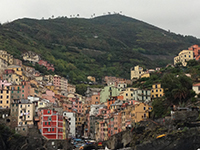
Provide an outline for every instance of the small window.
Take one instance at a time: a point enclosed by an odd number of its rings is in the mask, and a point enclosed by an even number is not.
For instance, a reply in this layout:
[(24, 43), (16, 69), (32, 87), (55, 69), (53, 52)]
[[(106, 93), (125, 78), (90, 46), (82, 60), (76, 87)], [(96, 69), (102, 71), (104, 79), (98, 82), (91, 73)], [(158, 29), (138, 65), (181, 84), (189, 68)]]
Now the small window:
[(144, 110), (146, 110), (146, 107), (144, 107)]

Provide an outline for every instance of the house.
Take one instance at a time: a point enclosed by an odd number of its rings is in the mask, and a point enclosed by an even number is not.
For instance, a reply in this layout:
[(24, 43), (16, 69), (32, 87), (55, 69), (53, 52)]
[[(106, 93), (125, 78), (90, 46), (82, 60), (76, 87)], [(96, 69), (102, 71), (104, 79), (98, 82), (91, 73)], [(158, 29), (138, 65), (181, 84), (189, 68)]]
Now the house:
[(145, 89), (137, 89), (133, 91), (133, 99), (138, 101), (141, 102), (149, 103), (151, 100), (151, 90)]
[(21, 87), (23, 86), (19, 85), (12, 85), (8, 88), (10, 88), (11, 94), (11, 103), (16, 103), (20, 101), (21, 97)]
[(123, 89), (120, 94), (121, 95), (123, 96), (123, 100), (129, 100), (133, 99), (133, 91), (137, 89), (138, 88), (128, 87), (124, 89)]
[(44, 60), (40, 60), (39, 59), (38, 64), (47, 68), (47, 70), (52, 70), (54, 72), (55, 69), (53, 64), (51, 64), (48, 62)]
[(96, 78), (92, 76), (88, 76), (87, 79), (93, 82), (96, 82)]
[(76, 118), (76, 117), (75, 113), (71, 112), (63, 112), (63, 117), (64, 115), (65, 119), (66, 117), (69, 122), (69, 136), (67, 137), (76, 137), (76, 124), (75, 126), (76, 120), (75, 122)]
[(34, 64), (40, 60), (39, 54), (38, 56), (36, 53), (35, 53), (31, 51), (29, 51), (22, 54), (22, 56), (24, 61), (29, 61), (29, 62)]
[(22, 99), (27, 99), (28, 96), (30, 96), (31, 91), (30, 93), (31, 87), (30, 82), (28, 81), (22, 81), (21, 84), (21, 95)]
[(18, 59), (16, 59), (14, 57), (13, 61), (13, 65), (22, 66), (22, 61)]
[(196, 98), (199, 93), (200, 95), (200, 83), (196, 83), (195, 85), (194, 83), (192, 88), (194, 92), (195, 90), (196, 96), (195, 96)]
[(3, 79), (8, 81), (8, 82), (13, 84), (20, 85), (21, 83), (21, 76), (20, 76), (17, 74), (16, 74), (14, 70), (10, 69), (6, 69), (5, 71), (4, 69)]
[(134, 105), (132, 109), (130, 114), (131, 118), (131, 122), (134, 123), (136, 123), (146, 119), (149, 118), (149, 112), (153, 111), (152, 110), (152, 106), (149, 105), (145, 103), (141, 103)]
[(110, 97), (119, 96), (120, 93), (122, 89), (119, 89), (114, 86), (106, 86), (101, 90), (100, 95), (100, 102), (103, 103), (107, 101), (107, 99), (110, 99)]
[(2, 108), (6, 109), (10, 108), (10, 106), (11, 100), (10, 102), (11, 97), (11, 93), (9, 89), (9, 86), (2, 88), (0, 92), (0, 108)]
[(13, 55), (12, 55), (8, 53), (6, 52), (8, 51), (0, 50), (0, 58), (4, 60), (9, 64), (13, 64)]
[(70, 93), (75, 93), (76, 91), (76, 86), (68, 83), (67, 88), (67, 92)]
[(133, 68), (135, 69), (131, 68), (130, 73), (131, 71), (131, 80), (134, 79), (139, 79), (143, 73), (144, 73), (143, 68), (138, 65)]
[(42, 94), (42, 98), (45, 99), (46, 99), (53, 103), (55, 102), (55, 93), (53, 91), (47, 90), (46, 93)]
[(63, 91), (67, 91), (68, 81), (66, 78), (62, 77), (61, 76), (60, 83), (61, 84), (60, 87), (62, 88), (59, 88)]
[[(18, 126), (19, 126), (33, 125), (33, 117), (35, 114), (35, 106), (34, 104), (29, 102), (29, 100), (25, 99), (21, 99), (20, 103), (18, 103)], [(17, 105), (14, 103), (10, 104), (13, 105)]]
[(21, 66), (13, 65), (9, 65), (7, 68), (7, 69), (14, 70), (14, 73), (20, 76), (22, 76), (23, 72), (23, 68)]
[(162, 88), (160, 83), (157, 83), (152, 85), (151, 94), (151, 98), (155, 98), (164, 96), (164, 92), (163, 88)]
[(200, 58), (200, 47), (197, 45), (192, 45), (192, 46), (188, 48), (188, 50), (192, 50), (194, 54), (194, 58), (198, 61)]
[(39, 120), (38, 124), (38, 128), (43, 136), (44, 136), (49, 139), (64, 139), (68, 138), (68, 125), (67, 118), (66, 120), (62, 113), (60, 113), (60, 112), (50, 108), (41, 108), (39, 109), (38, 110), (38, 115), (40, 119)]
[(2, 75), (4, 71), (7, 67), (8, 66), (8, 62), (5, 60), (1, 58), (0, 59), (0, 75)]
[(181, 63), (182, 66), (186, 66), (187, 65), (187, 61), (192, 60), (194, 59), (194, 55), (192, 50), (183, 50), (177, 55), (179, 56), (174, 57), (174, 65), (178, 64), (176, 63)]

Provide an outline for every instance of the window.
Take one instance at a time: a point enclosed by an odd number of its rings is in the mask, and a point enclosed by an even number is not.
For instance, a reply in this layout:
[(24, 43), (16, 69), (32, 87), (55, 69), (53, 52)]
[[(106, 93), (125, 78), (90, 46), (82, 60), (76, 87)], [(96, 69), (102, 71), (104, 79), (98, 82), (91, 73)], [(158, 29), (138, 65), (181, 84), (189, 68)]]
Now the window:
[(0, 98), (2, 99), (3, 98), (2, 94)]
[(45, 125), (47, 125), (47, 122), (45, 122)]
[(24, 88), (24, 85), (21, 87)]
[(2, 101), (0, 101), (0, 104), (2, 104)]
[(1, 93), (3, 93), (3, 90), (1, 90)]
[(52, 131), (51, 130), (51, 128), (48, 128), (48, 132)]
[(50, 122), (48, 122), (48, 125), (50, 125)]
[(24, 93), (24, 90), (22, 90), (22, 93)]
[(9, 96), (7, 96), (7, 98), (8, 100)]
[(24, 94), (22, 94), (22, 97), (24, 97)]
[(54, 128), (52, 128), (52, 131), (54, 131)]
[(9, 102), (10, 101), (6, 101), (7, 105)]
[(7, 95), (9, 93), (8, 89), (7, 91)]
[(144, 110), (146, 110), (146, 107), (144, 107)]

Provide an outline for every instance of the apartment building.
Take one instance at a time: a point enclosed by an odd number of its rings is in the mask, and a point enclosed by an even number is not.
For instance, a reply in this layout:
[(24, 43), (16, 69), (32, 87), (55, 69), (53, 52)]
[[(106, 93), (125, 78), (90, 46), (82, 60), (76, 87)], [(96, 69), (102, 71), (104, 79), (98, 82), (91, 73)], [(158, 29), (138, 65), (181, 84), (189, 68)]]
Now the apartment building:
[(187, 61), (195, 59), (194, 58), (194, 54), (192, 50), (183, 50), (177, 55), (179, 56), (174, 57), (174, 65), (178, 64), (176, 63), (181, 63), (182, 66), (186, 66), (187, 65)]
[(164, 96), (164, 92), (163, 88), (162, 88), (160, 83), (156, 83), (158, 84), (154, 84), (152, 85), (151, 94), (151, 98), (155, 98)]

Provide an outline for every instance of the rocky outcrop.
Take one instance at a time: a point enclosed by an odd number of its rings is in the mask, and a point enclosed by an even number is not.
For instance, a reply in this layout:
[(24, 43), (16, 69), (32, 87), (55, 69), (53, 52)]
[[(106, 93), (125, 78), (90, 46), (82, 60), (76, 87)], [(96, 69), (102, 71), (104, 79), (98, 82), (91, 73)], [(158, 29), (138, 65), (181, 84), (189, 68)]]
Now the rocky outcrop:
[(33, 128), (35, 127), (29, 129), (29, 132), (27, 136), (22, 136), (13, 132), (7, 127), (3, 125), (0, 125), (0, 150), (55, 150), (60, 149), (67, 150), (71, 150), (73, 149), (71, 144), (69, 140), (49, 140), (45, 138), (39, 133), (37, 128)]
[[(175, 113), (173, 117), (169, 117), (166, 122), (166, 119), (161, 119), (158, 122), (150, 120), (144, 121), (136, 124), (136, 126), (130, 130), (128, 130), (112, 136), (109, 140), (103, 142), (103, 145), (106, 146), (111, 149), (118, 149), (126, 147), (131, 147), (132, 150), (144, 150), (148, 149), (153, 150), (197, 150), (200, 146), (200, 122), (197, 121), (198, 115), (199, 115), (197, 111), (179, 111)], [(163, 137), (159, 138), (157, 137), (160, 135), (164, 135)]]

